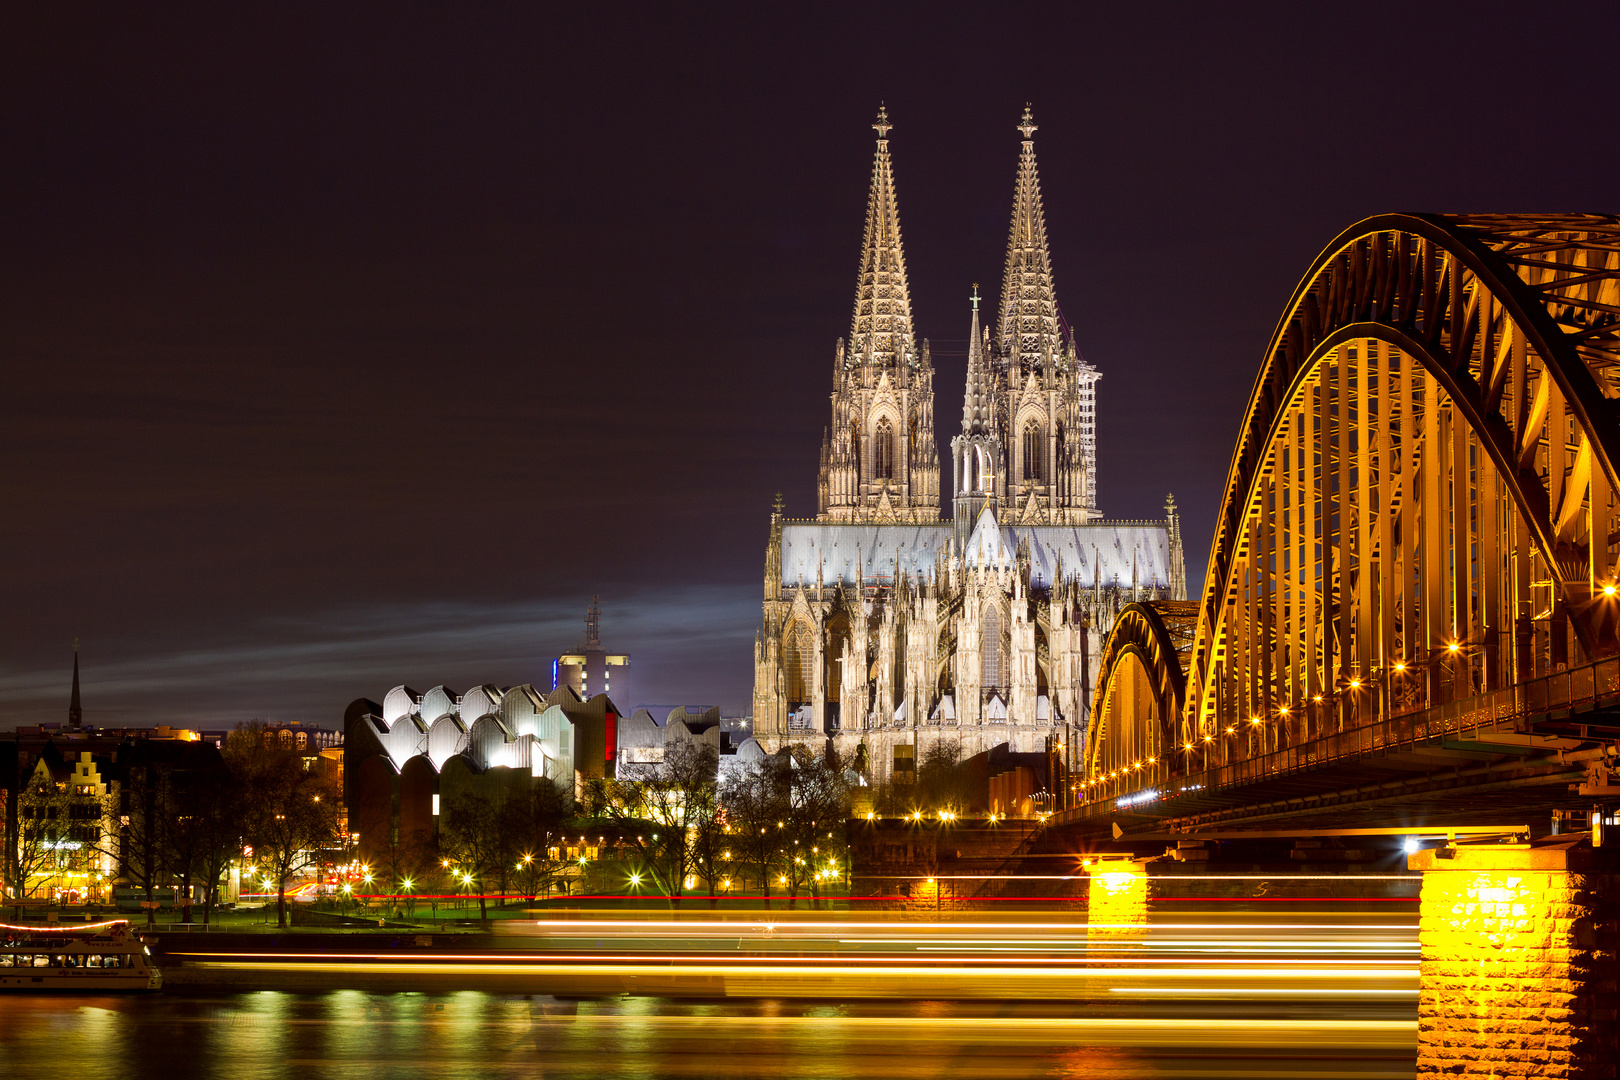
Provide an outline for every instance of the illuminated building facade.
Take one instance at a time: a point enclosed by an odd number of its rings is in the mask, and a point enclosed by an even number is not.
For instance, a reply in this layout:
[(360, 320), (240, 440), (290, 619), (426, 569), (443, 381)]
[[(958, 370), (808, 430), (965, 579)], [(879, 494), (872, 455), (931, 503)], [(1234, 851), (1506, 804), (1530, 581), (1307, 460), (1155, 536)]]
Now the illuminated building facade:
[(117, 861), (108, 839), (118, 834), (114, 814), (117, 784), (103, 772), (109, 763), (81, 750), (69, 760), (54, 752), (40, 754), (22, 785), (18, 802), (18, 827), (15, 833), (17, 866), (22, 896), (73, 903), (105, 899), (117, 871)]
[(550, 781), (577, 795), (585, 781), (613, 776), (618, 756), (619, 709), (601, 692), (586, 700), (565, 684), (545, 695), (530, 683), (502, 689), (486, 683), (461, 694), (440, 685), (423, 694), (401, 685), (387, 692), (381, 704), (362, 698), (352, 703), (346, 712), (343, 752), (343, 781), (350, 828), (362, 853), (369, 856), (393, 841), (431, 842), (437, 836), (441, 799), (457, 791), (487, 795)]
[(966, 757), (1005, 743), (1014, 751), (1038, 750), (1054, 734), (1068, 746), (1083, 736), (1100, 643), (1120, 608), (1134, 600), (1186, 598), (1178, 517), (1171, 501), (1160, 521), (1102, 521), (1096, 494), (1096, 371), (1082, 356), (1056, 301), (1033, 143), (1036, 128), (1026, 108), (997, 325), (981, 328), (976, 287), (970, 317), (968, 369), (961, 432), (952, 442), (952, 518), (942, 520), (930, 348), (914, 334), (885, 113), (880, 115), (851, 335), (836, 345), (830, 427), (823, 439), (815, 520), (790, 520), (779, 502), (773, 511), (764, 580), (763, 625), (755, 644), (755, 735), (774, 744), (825, 740), (874, 779), (904, 776), (930, 739), (954, 739)]
[(587, 700), (594, 692), (615, 695), (621, 700), (629, 701), (630, 654), (606, 652), (601, 643), (599, 597), (595, 597), (585, 619), (585, 636), (581, 644), (571, 652), (560, 655), (553, 661), (552, 690), (565, 685)]

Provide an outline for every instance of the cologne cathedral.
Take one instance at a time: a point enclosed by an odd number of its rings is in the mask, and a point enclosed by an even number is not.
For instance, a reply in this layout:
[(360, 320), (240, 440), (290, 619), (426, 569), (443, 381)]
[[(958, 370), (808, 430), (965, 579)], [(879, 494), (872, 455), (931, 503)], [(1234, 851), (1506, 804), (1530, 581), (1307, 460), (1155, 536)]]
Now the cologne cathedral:
[(1104, 521), (1097, 499), (1096, 387), (1101, 375), (1082, 355), (1056, 301), (1033, 142), (1036, 126), (1025, 108), (1002, 287), (992, 325), (982, 323), (976, 286), (970, 303), (965, 396), (960, 432), (951, 439), (950, 517), (943, 517), (929, 342), (915, 335), (885, 113), (880, 114), (851, 331), (835, 348), (830, 422), (821, 447), (817, 514), (813, 520), (789, 519), (779, 499), (772, 513), (764, 579), (763, 625), (755, 649), (754, 733), (767, 744), (828, 743), (872, 780), (906, 779), (933, 740), (951, 740), (965, 758), (1005, 743), (1012, 752), (1082, 748), (1101, 644), (1119, 609), (1135, 600), (1184, 600), (1186, 583), (1178, 520), (1171, 500), (1163, 520)]

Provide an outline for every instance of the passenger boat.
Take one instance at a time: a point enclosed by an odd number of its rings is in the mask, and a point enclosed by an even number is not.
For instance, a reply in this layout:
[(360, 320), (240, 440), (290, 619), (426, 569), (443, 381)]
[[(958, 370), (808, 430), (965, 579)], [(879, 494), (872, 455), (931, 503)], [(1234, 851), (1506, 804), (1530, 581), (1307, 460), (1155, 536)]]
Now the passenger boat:
[(131, 931), (128, 920), (111, 920), (105, 922), (68, 927), (21, 926), (0, 924), (0, 990), (70, 990), (95, 992), (160, 990), (163, 976), (146, 945)]

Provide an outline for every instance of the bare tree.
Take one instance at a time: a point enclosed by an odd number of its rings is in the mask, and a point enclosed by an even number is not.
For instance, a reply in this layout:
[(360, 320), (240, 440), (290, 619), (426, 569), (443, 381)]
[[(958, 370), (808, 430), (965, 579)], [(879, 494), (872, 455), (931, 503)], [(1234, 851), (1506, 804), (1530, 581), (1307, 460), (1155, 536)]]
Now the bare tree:
[(790, 763), (784, 755), (771, 755), (733, 774), (724, 788), (721, 801), (725, 809), (727, 837), (736, 862), (752, 871), (759, 882), (764, 905), (770, 908), (771, 876), (784, 857), (784, 831), (786, 827)]
[(384, 827), (374, 827), (374, 836), (378, 830), (386, 838), (380, 844), (374, 841), (372, 847), (381, 875), (389, 880), (390, 896), (397, 904), (403, 896), (403, 904), (408, 914), (414, 914), (414, 890), (429, 878), (435, 865), (433, 845), (419, 836), (408, 833), (401, 834)]
[(194, 875), (202, 891), (203, 923), (208, 925), (217, 902), (219, 882), (228, 866), (241, 852), (243, 807), (240, 790), (222, 762), (205, 761), (174, 787), (175, 800), (171, 844), (174, 871), (188, 889)]
[(268, 737), (263, 724), (251, 723), (239, 726), (227, 741), (225, 756), (242, 791), (244, 810), (242, 818), (244, 839), (252, 848), (255, 862), (270, 873), (277, 886), (278, 928), (287, 926), (286, 889), (289, 879), (318, 862), (323, 848), (335, 840), (341, 794), (333, 776), (315, 766), (315, 761), (277, 738)]
[(918, 769), (915, 796), (919, 803), (918, 809), (930, 811), (952, 810), (960, 814), (973, 800), (973, 788), (968, 766), (962, 761), (959, 741), (941, 738), (932, 743), (924, 753)]
[(787, 799), (786, 834), (791, 847), (789, 878), (796, 898), (798, 885), (808, 886), (815, 906), (820, 907), (823, 881), (828, 881), (835, 867), (841, 867), (846, 853), (844, 831), (849, 811), (849, 789), (836, 759), (819, 758), (806, 752), (796, 755), (789, 777)]
[(503, 882), (508, 869), (507, 854), (508, 843), (503, 834), (500, 807), (479, 795), (459, 794), (445, 805), (441, 828), (441, 851), (452, 863), (452, 870), (461, 872), (477, 890), (481, 919), (487, 919), (486, 882), (492, 877)]
[(17, 833), (15, 839), (15, 865), (12, 895), (21, 898), (32, 897), (49, 877), (48, 871), (59, 865), (70, 831), (69, 816), (72, 799), (43, 767), (28, 777), (17, 798)]
[(718, 754), (713, 746), (682, 741), (667, 745), (663, 762), (642, 767), (634, 778), (613, 781), (605, 816), (622, 827), (626, 842), (639, 854), (642, 866), (675, 907), (683, 897), (687, 875), (695, 869), (691, 834), (699, 823), (716, 815)]
[[(507, 854), (518, 880), (525, 885), (524, 895), (532, 901), (543, 887), (547, 892), (560, 877), (566, 862), (561, 856), (564, 845), (563, 826), (571, 818), (572, 800), (560, 785), (547, 781), (539, 781), (524, 795), (509, 798), (501, 807), (501, 826)], [(550, 853), (555, 849), (559, 855), (555, 859)]]
[(117, 831), (102, 838), (103, 849), (118, 860), (118, 877), (142, 892), (149, 926), (155, 923), (157, 900), (156, 891), (170, 882), (169, 844), (172, 821), (170, 784), (173, 761), (169, 746), (157, 747), (147, 739), (123, 743), (117, 768)]

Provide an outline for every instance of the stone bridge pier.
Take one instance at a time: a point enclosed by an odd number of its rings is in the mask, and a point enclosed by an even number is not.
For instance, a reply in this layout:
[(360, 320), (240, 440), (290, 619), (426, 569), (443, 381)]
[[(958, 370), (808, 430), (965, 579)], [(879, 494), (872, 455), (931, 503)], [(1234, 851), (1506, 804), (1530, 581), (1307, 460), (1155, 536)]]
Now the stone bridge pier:
[(1620, 849), (1594, 848), (1587, 833), (1529, 843), (1449, 846), (1410, 855), (1409, 868), (1421, 872), (1418, 1076), (1615, 1078), (1620, 1064), (1620, 987), (1620, 959)]
[(1093, 941), (1128, 940), (1140, 937), (1147, 928), (1151, 881), (1148, 871), (1148, 860), (1124, 859), (1103, 859), (1088, 866), (1087, 936)]

